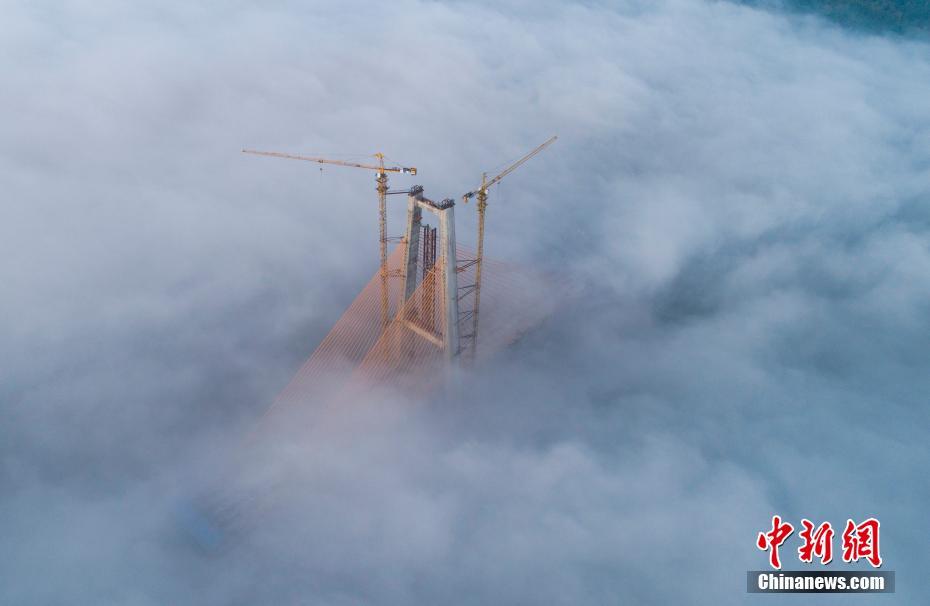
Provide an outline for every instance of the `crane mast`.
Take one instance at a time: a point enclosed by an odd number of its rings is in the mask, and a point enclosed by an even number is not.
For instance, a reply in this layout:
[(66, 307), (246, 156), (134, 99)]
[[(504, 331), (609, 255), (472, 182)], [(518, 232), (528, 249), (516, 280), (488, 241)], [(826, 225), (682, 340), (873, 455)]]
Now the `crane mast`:
[(413, 175), (417, 175), (417, 169), (413, 167), (392, 166), (387, 168), (384, 164), (384, 155), (379, 152), (373, 155), (378, 161), (377, 165), (367, 164), (276, 152), (243, 149), (242, 153), (271, 157), (300, 160), (324, 164), (371, 170), (376, 171), (376, 190), (378, 194), (379, 210), (379, 239), (381, 303), (381, 319), (382, 331), (388, 325), (389, 321), (387, 250), (386, 210), (386, 198), (388, 191), (388, 172), (393, 172)]
[(381, 322), (382, 332), (387, 326), (389, 321), (388, 304), (388, 285), (387, 252), (386, 209), (386, 198), (388, 190), (388, 180), (384, 165), (384, 156), (380, 152), (375, 154), (379, 161), (379, 169), (376, 175), (376, 179), (379, 204), (379, 238), (380, 270)]

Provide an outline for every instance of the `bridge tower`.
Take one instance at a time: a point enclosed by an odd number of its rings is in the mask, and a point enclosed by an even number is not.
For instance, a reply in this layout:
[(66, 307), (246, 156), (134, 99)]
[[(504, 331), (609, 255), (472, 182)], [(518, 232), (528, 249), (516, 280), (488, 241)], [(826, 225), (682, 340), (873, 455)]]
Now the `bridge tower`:
[[(441, 348), (445, 359), (449, 365), (457, 362), (460, 352), (459, 325), (460, 321), (454, 213), (455, 202), (451, 199), (435, 202), (423, 196), (423, 187), (417, 186), (408, 191), (408, 201), (403, 269), (404, 278), (402, 310), (413, 309), (402, 313), (417, 314), (421, 317), (398, 317), (405, 327)], [(423, 211), (433, 216), (438, 224), (438, 228), (433, 228), (423, 223)], [(423, 302), (416, 306), (406, 305), (418, 289)], [(433, 321), (434, 311), (439, 317), (440, 332), (436, 332), (437, 323)], [(438, 229), (438, 248), (435, 242)]]

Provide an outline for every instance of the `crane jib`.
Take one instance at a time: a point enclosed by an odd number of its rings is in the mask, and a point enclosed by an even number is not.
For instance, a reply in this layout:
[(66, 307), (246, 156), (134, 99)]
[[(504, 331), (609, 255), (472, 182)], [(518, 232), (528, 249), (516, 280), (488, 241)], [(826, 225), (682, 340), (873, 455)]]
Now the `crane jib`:
[(311, 157), (294, 154), (290, 154), (279, 152), (262, 151), (247, 149), (243, 149), (241, 152), (256, 155), (299, 160), (324, 164), (359, 168), (379, 171), (400, 173), (416, 175), (418, 170), (414, 167), (402, 167), (398, 166), (390, 167), (385, 167), (378, 165), (373, 165), (315, 157)]

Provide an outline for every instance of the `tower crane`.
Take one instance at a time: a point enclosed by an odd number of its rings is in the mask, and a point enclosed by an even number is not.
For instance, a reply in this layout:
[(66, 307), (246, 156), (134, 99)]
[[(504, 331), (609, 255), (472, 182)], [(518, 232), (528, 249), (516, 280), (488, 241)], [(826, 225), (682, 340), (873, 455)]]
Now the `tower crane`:
[(358, 168), (376, 171), (376, 189), (378, 193), (379, 207), (379, 232), (382, 330), (388, 323), (388, 288), (386, 214), (386, 197), (388, 193), (388, 172), (416, 175), (418, 170), (414, 167), (390, 166), (384, 166), (384, 155), (380, 152), (373, 155), (377, 160), (378, 164), (367, 164), (276, 152), (243, 149), (241, 152), (256, 155), (299, 160), (324, 164)]
[(463, 194), (463, 202), (467, 204), (471, 198), (477, 197), (478, 229), (477, 252), (475, 261), (476, 267), (474, 294), (474, 304), (472, 316), (473, 327), (471, 335), (473, 344), (471, 354), (473, 360), (477, 349), (482, 270), (484, 232), (488, 193), (489, 188), (499, 182), (509, 174), (557, 140), (558, 136), (554, 136), (549, 139), (509, 166), (498, 175), (488, 180), (487, 173), (483, 173), (481, 185), (475, 190)]

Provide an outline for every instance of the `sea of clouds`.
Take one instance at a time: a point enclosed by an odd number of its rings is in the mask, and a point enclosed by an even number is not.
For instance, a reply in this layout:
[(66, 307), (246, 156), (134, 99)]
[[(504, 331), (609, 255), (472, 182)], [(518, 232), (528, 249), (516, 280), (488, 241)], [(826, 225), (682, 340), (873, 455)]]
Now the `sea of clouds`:
[[(754, 540), (775, 512), (793, 522), (880, 518), (884, 569), (897, 570), (897, 602), (918, 604), (925, 596), (930, 394), (930, 45), (924, 40), (848, 31), (824, 20), (726, 2), (399, 2), (2, 2), (0, 25), (0, 209), (0, 604), (734, 604), (746, 602), (745, 571), (767, 565)], [(245, 146), (359, 159), (376, 151), (421, 171), (417, 178), (391, 177), (395, 188), (421, 183), (432, 198), (456, 197), (552, 134), (560, 141), (490, 191), (488, 255), (565, 276), (577, 296), (493, 363), (468, 374), (463, 393), (426, 402), (383, 393), (349, 410), (306, 409), (312, 431), (250, 457), (242, 438), (377, 267), (375, 181), (365, 172), (242, 155)], [(256, 505), (243, 505), (221, 548), (205, 550), (176, 512), (219, 485), (251, 495), (269, 488)], [(473, 206), (458, 206), (460, 239), (474, 240)], [(395, 235), (404, 209), (397, 197), (389, 218)], [(782, 556), (798, 569), (793, 536)]]

